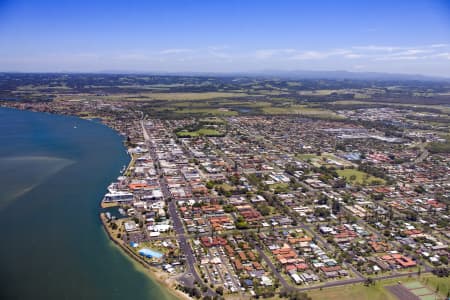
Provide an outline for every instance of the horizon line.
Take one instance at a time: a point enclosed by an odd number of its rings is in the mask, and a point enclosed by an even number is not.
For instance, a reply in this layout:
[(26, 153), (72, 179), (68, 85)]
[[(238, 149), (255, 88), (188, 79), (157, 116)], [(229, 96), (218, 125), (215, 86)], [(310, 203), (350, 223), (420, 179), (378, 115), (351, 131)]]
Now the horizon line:
[[(360, 74), (368, 76), (389, 77), (421, 77), (425, 80), (450, 80), (450, 75), (432, 75), (417, 73), (400, 73), (376, 71), (364, 71), (332, 70), (280, 70), (274, 69), (272, 70), (237, 71), (156, 71), (120, 70), (107, 70), (85, 71), (66, 70), (50, 71), (30, 71), (8, 70), (0, 70), (0, 74), (94, 74), (103, 74), (118, 75), (122, 74), (133, 75), (172, 75), (174, 76), (184, 74), (195, 76), (196, 75), (216, 75), (216, 77), (241, 75), (246, 76), (273, 76), (277, 77), (282, 76), (296, 76), (300, 79), (302, 75), (297, 73), (309, 73), (312, 75), (322, 73), (346, 73), (341, 76), (333, 76), (339, 79), (345, 78), (345, 74), (350, 75), (356, 75)], [(322, 76), (326, 78), (334, 78), (331, 76)], [(367, 80), (367, 78), (361, 78), (361, 80)], [(321, 78), (317, 75), (317, 79)], [(410, 78), (409, 80), (415, 80)]]

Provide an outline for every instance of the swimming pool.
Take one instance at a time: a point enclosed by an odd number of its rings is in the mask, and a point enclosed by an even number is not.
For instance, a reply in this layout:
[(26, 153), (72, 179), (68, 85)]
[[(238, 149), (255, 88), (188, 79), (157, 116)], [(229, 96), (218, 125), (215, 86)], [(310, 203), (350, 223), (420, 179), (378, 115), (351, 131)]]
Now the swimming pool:
[(158, 259), (162, 257), (163, 255), (163, 254), (154, 250), (146, 248), (143, 248), (138, 251), (139, 254), (145, 256), (149, 258), (156, 258)]

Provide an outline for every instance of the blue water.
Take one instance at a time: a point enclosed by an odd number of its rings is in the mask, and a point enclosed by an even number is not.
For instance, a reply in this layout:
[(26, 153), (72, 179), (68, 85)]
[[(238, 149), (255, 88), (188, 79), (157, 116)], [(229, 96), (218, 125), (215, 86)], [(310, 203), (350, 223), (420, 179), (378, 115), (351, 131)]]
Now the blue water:
[(99, 204), (107, 185), (119, 175), (119, 169), (129, 161), (120, 138), (114, 131), (98, 123), (70, 117), (0, 108), (0, 225), (1, 231), (0, 254), (0, 299), (154, 299), (174, 299), (153, 282), (127, 257), (111, 243), (104, 232), (98, 217)]
[(138, 251), (139, 254), (148, 257), (160, 258), (164, 255), (163, 254), (154, 250), (146, 248), (143, 248)]

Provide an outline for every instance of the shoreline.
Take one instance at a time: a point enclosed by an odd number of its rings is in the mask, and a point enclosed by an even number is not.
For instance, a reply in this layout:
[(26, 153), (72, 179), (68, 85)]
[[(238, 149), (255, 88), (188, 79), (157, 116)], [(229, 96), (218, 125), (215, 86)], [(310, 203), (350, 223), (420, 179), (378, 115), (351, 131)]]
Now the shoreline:
[[(176, 281), (163, 272), (150, 265), (135, 253), (134, 253), (127, 248), (123, 241), (113, 236), (107, 226), (107, 220), (104, 212), (100, 212), (99, 217), (104, 231), (110, 240), (119, 250), (125, 256), (145, 269), (143, 273), (152, 281), (156, 283), (171, 295), (181, 300), (190, 300), (194, 299), (176, 288)], [(100, 121), (99, 123), (113, 130), (122, 140), (122, 145), (130, 159), (123, 174), (130, 168), (134, 161), (133, 157), (125, 146), (125, 140), (123, 135), (115, 128), (111, 126), (101, 118), (96, 118)], [(117, 207), (117, 204), (106, 204), (101, 200), (98, 207), (102, 208)], [(86, 119), (76, 115), (74, 117), (89, 121), (94, 121), (91, 119)]]
[[(184, 300), (190, 300), (194, 299), (181, 291), (176, 289), (176, 282), (165, 273), (148, 264), (137, 255), (129, 250), (120, 239), (115, 238), (108, 229), (105, 214), (99, 210), (98, 215), (102, 224), (103, 230), (111, 242), (117, 247), (118, 247), (120, 252), (133, 262), (144, 268), (143, 272), (148, 279), (154, 282), (166, 292), (177, 299)], [(52, 112), (46, 112), (29, 109), (22, 109), (17, 107), (13, 107), (2, 105), (0, 107), (3, 108), (22, 111), (26, 111), (38, 113), (44, 113), (57, 116), (70, 117), (89, 122), (96, 122), (114, 131), (121, 139), (123, 149), (126, 151), (129, 157), (129, 161), (127, 165), (127, 170), (133, 161), (132, 157), (128, 152), (124, 142), (125, 140), (123, 134), (117, 129), (111, 126), (100, 117), (95, 120), (81, 117), (75, 114), (64, 114)], [(104, 205), (102, 200), (97, 205), (97, 207), (102, 209), (117, 205)], [(140, 270), (134, 270), (138, 272)]]
[(190, 300), (194, 299), (176, 288), (176, 283), (175, 279), (171, 278), (165, 273), (150, 265), (136, 254), (126, 247), (122, 241), (112, 235), (107, 226), (107, 220), (104, 213), (100, 213), (99, 216), (104, 230), (108, 237), (115, 246), (119, 248), (120, 252), (128, 257), (145, 269), (145, 274), (148, 278), (157, 283), (162, 287), (169, 293), (179, 299), (186, 300)]
[[(128, 249), (122, 240), (113, 236), (107, 225), (107, 220), (104, 212), (99, 212), (99, 217), (104, 231), (113, 245), (119, 248), (119, 251), (134, 263), (136, 263), (141, 267), (143, 267), (143, 272), (147, 278), (156, 283), (169, 294), (180, 300), (193, 300), (190, 296), (176, 288), (177, 283), (176, 283), (175, 279), (169, 277), (169, 275), (158, 269), (150, 265), (135, 253)], [(106, 123), (101, 119), (100, 123), (116, 132), (122, 139), (122, 145), (130, 159), (123, 174), (127, 171), (134, 162), (133, 156), (130, 154), (125, 146), (123, 136), (120, 132)], [(112, 207), (118, 207), (119, 205), (115, 203), (107, 204), (100, 200), (99, 207), (102, 209)], [(74, 116), (79, 118), (78, 116)]]

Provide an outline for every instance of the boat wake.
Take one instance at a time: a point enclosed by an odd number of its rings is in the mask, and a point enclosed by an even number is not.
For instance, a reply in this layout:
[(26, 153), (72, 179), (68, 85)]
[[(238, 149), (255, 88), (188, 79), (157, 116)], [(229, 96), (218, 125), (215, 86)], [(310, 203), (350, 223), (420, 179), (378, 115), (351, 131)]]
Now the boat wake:
[(0, 211), (4, 209), (15, 200), (31, 191), (38, 186), (45, 182), (52, 176), (75, 162), (72, 160), (58, 157), (40, 156), (16, 156), (10, 157), (0, 158)]

